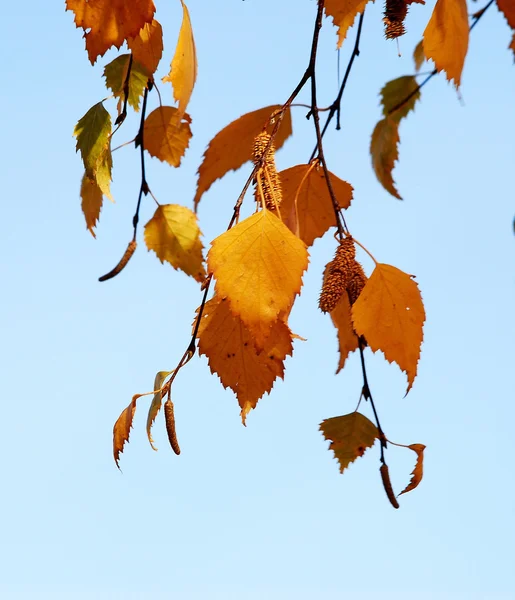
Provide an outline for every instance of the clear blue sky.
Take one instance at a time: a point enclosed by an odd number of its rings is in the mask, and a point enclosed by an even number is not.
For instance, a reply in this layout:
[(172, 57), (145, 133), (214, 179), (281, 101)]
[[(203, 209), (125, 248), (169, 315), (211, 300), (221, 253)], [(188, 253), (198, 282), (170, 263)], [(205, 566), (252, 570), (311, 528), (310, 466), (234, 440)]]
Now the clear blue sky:
[[(142, 399), (120, 474), (111, 456), (112, 425), (133, 394), (151, 389), (155, 371), (173, 368), (189, 340), (190, 325), (200, 297), (195, 282), (156, 260), (142, 245), (122, 276), (101, 285), (96, 279), (115, 264), (129, 239), (139, 180), (137, 152), (128, 147), (116, 153), (113, 192), (116, 203), (103, 209), (96, 241), (85, 229), (78, 194), (82, 168), (74, 149), (73, 126), (92, 104), (107, 96), (100, 74), (112, 53), (90, 68), (79, 31), (61, 2), (6, 2), (3, 12), (4, 91), (0, 98), (2, 119), (1, 358), (2, 365), (0, 595), (7, 600), (166, 600), (305, 600), (324, 597), (354, 600), (515, 599), (513, 428), (514, 257), (515, 67), (507, 47), (512, 34), (494, 6), (473, 32), (460, 99), (442, 77), (427, 85), (415, 110), (401, 126), (400, 162), (394, 176), (405, 202), (393, 200), (377, 183), (368, 158), (369, 137), (380, 114), (378, 92), (387, 80), (413, 71), (411, 57), (435, 2), (412, 6), (399, 59), (395, 44), (383, 40), (380, 1), (367, 10), (361, 50), (343, 101), (342, 131), (328, 131), (326, 149), (330, 169), (355, 187), (355, 200), (347, 216), (352, 232), (381, 260), (418, 276), (428, 315), (418, 380), (406, 399), (404, 374), (378, 356), (368, 358), (371, 385), (387, 435), (396, 442), (427, 444), (424, 480), (418, 490), (401, 498), (401, 510), (392, 510), (380, 485), (377, 448), (370, 450), (342, 476), (317, 427), (322, 419), (353, 411), (362, 384), (357, 356), (338, 377), (335, 334), (328, 318), (316, 310), (321, 270), (334, 251), (331, 235), (315, 244), (304, 289), (291, 318), (292, 329), (308, 339), (287, 362), (286, 377), (247, 419), (247, 429), (241, 426), (237, 401), (209, 372), (205, 358), (193, 360), (176, 381), (174, 395), (182, 456), (172, 455), (161, 421), (154, 430), (159, 453), (151, 451), (144, 432), (147, 403)], [(245, 112), (285, 100), (305, 69), (315, 10), (315, 0), (259, 0), (211, 2), (189, 1), (198, 46), (199, 76), (190, 107), (195, 138), (179, 171), (149, 159), (149, 181), (160, 202), (192, 204), (196, 169), (207, 142), (222, 127)], [(203, 198), (199, 213), (206, 244), (224, 229), (248, 169), (218, 182)], [(330, 104), (338, 88), (334, 29), (326, 20), (320, 46), (320, 104)], [(312, 125), (297, 108), (293, 138), (277, 156), (281, 169), (306, 161), (313, 146)], [(173, 52), (181, 16), (180, 3), (158, 1), (158, 17), (166, 30), (164, 73)], [(388, 454), (395, 489), (409, 481), (414, 455), (394, 448)], [(118, 140), (129, 140), (138, 123), (133, 118), (123, 126)], [(340, 58), (345, 66), (355, 34), (352, 30)], [(154, 209), (147, 201), (141, 216), (146, 223)], [(171, 104), (171, 91), (162, 83), (161, 91)]]

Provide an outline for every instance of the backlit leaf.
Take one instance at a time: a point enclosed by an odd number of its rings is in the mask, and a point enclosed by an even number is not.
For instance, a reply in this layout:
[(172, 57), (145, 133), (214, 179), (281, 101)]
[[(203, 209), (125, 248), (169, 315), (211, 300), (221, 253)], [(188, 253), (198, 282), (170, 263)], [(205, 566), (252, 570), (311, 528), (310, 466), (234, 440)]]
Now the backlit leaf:
[(425, 60), (425, 57), (423, 44), (423, 40), (420, 41), (415, 48), (413, 54), (413, 58), (416, 72), (418, 72)]
[[(231, 123), (219, 132), (210, 142), (204, 154), (202, 162), (198, 170), (198, 178), (197, 189), (194, 200), (194, 205), (196, 210), (201, 197), (211, 186), (216, 180), (224, 176), (229, 170), (237, 170), (246, 162), (252, 160), (252, 155), (254, 138), (259, 134), (272, 114), (282, 107), (279, 105), (273, 105), (246, 114)], [(285, 113), (274, 141), (274, 147), (278, 150), (292, 133), (291, 116), (289, 109)], [(274, 127), (273, 123), (268, 126), (267, 130), (270, 134)]]
[(334, 25), (338, 27), (338, 42), (337, 47), (340, 48), (345, 40), (348, 30), (353, 24), (356, 16), (362, 13), (370, 0), (326, 0), (325, 5), (325, 12), (327, 16), (332, 17)]
[(94, 229), (96, 227), (99, 217), (103, 201), (103, 194), (97, 183), (94, 179), (90, 179), (85, 172), (82, 180), (80, 194), (82, 202), (81, 203), (82, 210), (86, 221), (87, 228), (94, 237), (96, 237)]
[(393, 266), (385, 264), (377, 264), (372, 274), (352, 309), (352, 313), (354, 328), (358, 335), (363, 335), (373, 351), (381, 350), (389, 362), (396, 362), (401, 369), (407, 373), (409, 392), (417, 373), (417, 367), (423, 335), (423, 324), (425, 320), (425, 311), (418, 286), (411, 276)]
[(395, 163), (398, 158), (398, 144), (400, 140), (398, 130), (398, 124), (392, 117), (386, 117), (377, 123), (371, 138), (371, 152), (373, 168), (379, 181), (387, 191), (398, 199), (402, 199), (395, 187), (392, 175), (392, 171)]
[[(308, 246), (312, 244), (316, 238), (321, 237), (331, 227), (336, 226), (336, 219), (323, 170), (324, 169), (307, 164), (294, 166), (279, 173), (282, 190), (281, 216), (284, 222), (292, 232), (297, 234)], [(333, 190), (341, 208), (345, 209), (349, 207), (353, 196), (353, 189), (351, 185), (331, 173), (330, 178)]]
[(288, 229), (271, 211), (264, 210), (244, 220), (214, 240), (208, 255), (208, 270), (216, 277), (216, 289), (219, 296), (228, 298), (234, 315), (239, 316), (254, 336), (256, 347), (262, 350), (266, 339), (270, 334), (272, 325), (278, 318), (281, 313), (288, 313), (302, 285), (302, 275), (308, 264), (308, 254), (305, 244)]
[(147, 78), (152, 77), (157, 69), (163, 53), (163, 37), (162, 28), (159, 22), (155, 19), (150, 23), (146, 23), (136, 36), (128, 39), (127, 44), (133, 55), (133, 59), (138, 63), (146, 70)]
[[(106, 87), (112, 91), (114, 96), (120, 98), (124, 96), (124, 86), (130, 61), (130, 54), (125, 54), (119, 56), (105, 66), (103, 75), (106, 81)], [(129, 80), (129, 86), (128, 103), (135, 111), (139, 110), (140, 97), (141, 97), (148, 81), (148, 75), (145, 70), (140, 64), (133, 60)]]
[(184, 206), (178, 205), (161, 205), (157, 209), (153, 217), (145, 226), (144, 238), (148, 249), (154, 251), (161, 262), (167, 261), (176, 269), (180, 269), (200, 282), (204, 280), (205, 274), (202, 251), (203, 246), (200, 240), (201, 233), (197, 223), (197, 217), (191, 210)]
[[(390, 118), (399, 123), (401, 119), (407, 116), (411, 110), (414, 110), (415, 103), (420, 97), (420, 91), (416, 80), (414, 76), (403, 76), (390, 81), (381, 89), (381, 102), (383, 106), (383, 115)], [(408, 97), (410, 99), (405, 101)]]
[(372, 447), (379, 434), (377, 427), (367, 418), (359, 412), (354, 412), (349, 414), (324, 420), (320, 425), (320, 429), (323, 434), (325, 439), (330, 441), (329, 449), (333, 450), (335, 457), (340, 464), (340, 474), (353, 462), (359, 457), (363, 456), (367, 448)]
[[(152, 448), (156, 451), (158, 450), (154, 445), (154, 441), (151, 434), (151, 429), (157, 415), (161, 409), (162, 401), (162, 392), (159, 391), (154, 394), (149, 410), (147, 420), (146, 429), (149, 442)], [(154, 390), (160, 390), (165, 380), (172, 372), (161, 371), (156, 374), (154, 382)]]
[(422, 479), (423, 475), (423, 461), (424, 451), (426, 446), (422, 444), (413, 444), (411, 445), (407, 446), (417, 454), (417, 461), (414, 469), (412, 472), (412, 477), (408, 485), (399, 495), (406, 493), (413, 490), (418, 486)]
[(77, 139), (76, 146), (76, 150), (80, 151), (86, 171), (90, 174), (95, 172), (99, 161), (102, 157), (108, 144), (111, 131), (111, 117), (101, 102), (92, 107), (87, 112), (78, 122), (74, 130), (74, 135)]
[(175, 167), (179, 166), (191, 139), (192, 135), (190, 126), (191, 118), (185, 113), (181, 117), (177, 108), (166, 106), (161, 106), (156, 109), (146, 118), (144, 126), (144, 146), (150, 155)]
[(358, 337), (354, 331), (351, 314), (351, 308), (347, 292), (344, 293), (335, 308), (330, 313), (333, 324), (337, 330), (339, 353), (339, 360), (337, 369), (337, 373), (342, 370), (350, 353), (359, 348)]
[(171, 82), (173, 86), (173, 92), (174, 98), (178, 103), (178, 109), (180, 115), (184, 114), (193, 90), (197, 75), (197, 61), (195, 45), (189, 12), (185, 3), (181, 0), (183, 8), (183, 19), (180, 31), (175, 53), (171, 63), (171, 68), (168, 76), (163, 78), (163, 82)]
[(436, 69), (440, 71), (445, 71), (449, 81), (454, 80), (455, 86), (459, 87), (463, 68), (468, 48), (469, 32), (469, 24), (466, 0), (438, 0), (423, 36), (423, 47), (426, 58), (434, 61)]
[(199, 345), (199, 353), (207, 356), (211, 372), (218, 374), (223, 385), (232, 389), (238, 398), (243, 424), (249, 411), (254, 408), (264, 393), (270, 392), (277, 377), (283, 378), (285, 357), (292, 354), (292, 335), (286, 324), (279, 320), (274, 322), (261, 352), (256, 351), (253, 341), (253, 335), (237, 316), (232, 315), (228, 300), (222, 300), (218, 294), (205, 304), (198, 331)]
[(513, 29), (515, 29), (515, 2), (512, 0), (497, 0), (497, 4), (499, 9), (501, 10), (505, 17), (509, 25)]
[(74, 12), (76, 26), (82, 28), (85, 32), (86, 47), (89, 58), (92, 64), (110, 48), (114, 46), (118, 48), (129, 38), (136, 36), (145, 24), (151, 22), (155, 12), (154, 0), (132, 0), (128, 2), (124, 0), (66, 0), (66, 8)]
[(130, 431), (136, 408), (136, 401), (141, 395), (138, 394), (134, 395), (130, 404), (122, 412), (116, 422), (113, 429), (113, 453), (115, 461), (119, 469), (119, 463), (120, 455), (123, 451), (125, 443), (129, 441)]

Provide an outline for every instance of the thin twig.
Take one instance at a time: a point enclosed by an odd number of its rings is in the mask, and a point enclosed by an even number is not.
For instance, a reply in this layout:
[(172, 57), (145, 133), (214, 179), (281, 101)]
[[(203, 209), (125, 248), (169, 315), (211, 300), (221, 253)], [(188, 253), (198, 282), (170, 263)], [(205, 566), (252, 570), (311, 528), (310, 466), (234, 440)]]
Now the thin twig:
[(141, 175), (141, 181), (137, 204), (136, 210), (133, 219), (133, 227), (134, 229), (133, 240), (136, 240), (138, 221), (139, 223), (139, 211), (140, 209), (142, 196), (148, 194), (150, 190), (146, 179), (144, 145), (144, 124), (146, 115), (147, 103), (149, 88), (146, 86), (144, 93), (141, 114), (139, 131), (138, 132), (135, 139), (135, 147), (140, 149)]

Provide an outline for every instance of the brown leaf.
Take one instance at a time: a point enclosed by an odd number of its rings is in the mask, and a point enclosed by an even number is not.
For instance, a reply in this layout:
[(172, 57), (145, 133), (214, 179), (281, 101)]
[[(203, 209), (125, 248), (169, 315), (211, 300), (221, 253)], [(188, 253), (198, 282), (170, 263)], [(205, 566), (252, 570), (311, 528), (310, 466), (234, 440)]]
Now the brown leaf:
[(373, 168), (379, 181), (388, 192), (398, 199), (402, 199), (395, 187), (392, 175), (392, 171), (398, 158), (398, 144), (400, 140), (398, 130), (398, 123), (390, 117), (387, 117), (378, 122), (372, 134), (370, 152), (371, 152)]
[(345, 293), (334, 309), (330, 313), (333, 324), (337, 330), (339, 354), (339, 360), (336, 373), (339, 373), (343, 368), (350, 353), (358, 349), (359, 347), (358, 337), (353, 327), (351, 313), (351, 308), (348, 295)]
[(130, 431), (136, 408), (136, 401), (141, 395), (139, 394), (134, 395), (130, 404), (123, 410), (115, 424), (113, 430), (113, 454), (117, 467), (120, 468), (119, 463), (120, 455), (123, 451), (125, 443), (129, 441)]
[(328, 17), (332, 17), (334, 25), (338, 27), (338, 42), (337, 47), (340, 48), (345, 40), (348, 30), (352, 26), (357, 15), (361, 14), (364, 10), (369, 1), (370, 0), (326, 0), (325, 5), (325, 12)]
[[(195, 211), (202, 196), (216, 180), (222, 177), (230, 170), (237, 170), (246, 162), (252, 160), (253, 144), (255, 138), (260, 134), (271, 115), (282, 107), (279, 105), (273, 105), (246, 114), (231, 123), (219, 132), (210, 142), (204, 154), (202, 162), (198, 170), (198, 178), (197, 189), (194, 200)], [(274, 141), (275, 148), (279, 149), (292, 133), (291, 117), (290, 110), (286, 110)], [(275, 126), (271, 122), (266, 129), (270, 134)]]
[(415, 48), (413, 54), (413, 58), (416, 72), (419, 72), (421, 67), (425, 60), (425, 57), (423, 44), (423, 40), (420, 41)]
[(497, 5), (504, 15), (507, 21), (509, 26), (513, 29), (515, 29), (515, 2), (512, 0), (497, 0)]
[(423, 463), (424, 451), (426, 446), (422, 444), (413, 444), (406, 447), (412, 450), (417, 454), (417, 461), (414, 469), (412, 472), (412, 477), (408, 485), (399, 495), (406, 493), (413, 490), (418, 486), (422, 479), (423, 475)]
[[(332, 227), (336, 226), (336, 219), (325, 176), (322, 168), (308, 164), (291, 167), (279, 173), (282, 190), (281, 217), (290, 230), (303, 240), (308, 246), (312, 244), (316, 238), (321, 237)], [(345, 209), (349, 207), (353, 196), (353, 187), (330, 172), (331, 184), (340, 208)]]

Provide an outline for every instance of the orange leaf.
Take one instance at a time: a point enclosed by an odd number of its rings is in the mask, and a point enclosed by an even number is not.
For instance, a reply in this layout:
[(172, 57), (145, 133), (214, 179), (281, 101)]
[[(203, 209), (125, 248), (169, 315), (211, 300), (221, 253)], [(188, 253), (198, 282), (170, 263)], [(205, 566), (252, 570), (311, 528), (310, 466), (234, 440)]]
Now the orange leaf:
[(127, 44), (133, 55), (134, 60), (145, 68), (149, 77), (153, 75), (157, 69), (163, 53), (163, 39), (162, 28), (159, 22), (155, 19), (150, 23), (146, 23), (136, 36), (127, 40)]
[(254, 336), (256, 348), (260, 350), (264, 348), (266, 339), (272, 332), (271, 327), (281, 314), (289, 311), (302, 285), (302, 275), (308, 264), (308, 254), (305, 244), (291, 232), (271, 211), (264, 210), (244, 220), (214, 240), (208, 255), (208, 270), (215, 275), (217, 293), (222, 297), (227, 297), (231, 305), (231, 310), (235, 316), (239, 316)]
[(515, 29), (515, 3), (511, 0), (497, 0), (497, 4), (499, 9), (501, 10), (505, 17), (509, 25), (513, 29)]
[(378, 122), (372, 134), (370, 152), (371, 152), (373, 168), (379, 181), (388, 192), (398, 199), (402, 199), (395, 187), (392, 175), (394, 165), (398, 158), (398, 144), (400, 140), (398, 130), (398, 124), (392, 117), (387, 117)]
[(153, 19), (155, 8), (153, 0), (132, 0), (128, 2), (124, 0), (66, 0), (66, 8), (74, 12), (76, 26), (82, 28), (85, 32), (86, 47), (90, 61), (94, 64), (98, 56), (102, 56), (107, 50), (113, 46), (120, 48), (124, 41), (137, 35), (146, 23), (150, 23)]
[[(196, 210), (201, 197), (211, 186), (216, 180), (224, 176), (229, 170), (237, 170), (246, 162), (252, 160), (253, 145), (254, 139), (263, 129), (271, 115), (279, 109), (281, 105), (273, 105), (246, 114), (231, 123), (219, 132), (210, 142), (204, 154), (202, 162), (198, 170), (198, 178), (197, 189), (194, 200), (194, 205)], [(274, 147), (278, 150), (292, 133), (291, 116), (289, 109), (286, 110), (274, 141)], [(268, 126), (266, 130), (271, 134), (274, 127), (273, 123)]]
[(123, 410), (115, 424), (113, 430), (113, 452), (115, 461), (118, 468), (120, 468), (119, 463), (120, 455), (123, 451), (125, 443), (129, 441), (130, 431), (136, 408), (136, 401), (141, 395), (139, 394), (134, 395), (130, 404)]
[(324, 420), (319, 426), (326, 440), (330, 440), (329, 450), (333, 450), (335, 457), (338, 461), (340, 466), (340, 473), (359, 457), (363, 456), (367, 448), (372, 447), (379, 434), (377, 427), (367, 418), (359, 412), (354, 412), (349, 414)]
[(381, 350), (389, 362), (396, 362), (401, 369), (406, 372), (409, 384), (407, 389), (408, 393), (417, 374), (417, 367), (423, 335), (423, 324), (425, 320), (425, 310), (417, 283), (409, 275), (390, 265), (378, 263), (355, 304), (352, 309), (353, 322), (356, 333), (364, 336), (373, 351)]
[(197, 336), (199, 340), (199, 353), (207, 356), (211, 372), (218, 374), (223, 385), (232, 389), (237, 396), (241, 411), (243, 424), (249, 411), (256, 407), (258, 401), (265, 392), (270, 392), (277, 377), (283, 378), (285, 357), (292, 354), (292, 335), (286, 324), (279, 320), (274, 322), (264, 345), (263, 351), (258, 353), (253, 344), (253, 335), (237, 316), (232, 314), (228, 301), (216, 295), (205, 305), (201, 319)]
[(103, 194), (96, 181), (84, 173), (81, 185), (80, 194), (82, 201), (81, 206), (86, 222), (87, 228), (94, 238), (96, 236), (94, 229), (97, 224), (103, 202)]
[(412, 472), (412, 477), (408, 485), (399, 495), (406, 493), (413, 490), (418, 486), (422, 479), (423, 475), (423, 461), (424, 451), (426, 446), (422, 444), (413, 444), (406, 447), (412, 450), (417, 454), (417, 461), (414, 469)]
[(338, 42), (337, 47), (340, 48), (345, 40), (348, 30), (353, 24), (356, 16), (362, 13), (370, 0), (326, 0), (325, 5), (325, 11), (326, 15), (332, 17), (334, 25), (338, 27)]
[(336, 306), (330, 313), (333, 324), (337, 330), (339, 350), (339, 361), (336, 373), (342, 370), (349, 354), (359, 348), (358, 337), (353, 327), (350, 304), (348, 294), (345, 292)]
[(463, 68), (468, 48), (469, 32), (469, 24), (466, 0), (438, 0), (423, 36), (423, 46), (426, 59), (434, 61), (437, 71), (446, 71), (448, 81), (454, 80), (455, 86), (459, 87)]
[(188, 114), (179, 115), (179, 111), (175, 107), (165, 106), (161, 106), (156, 109), (146, 118), (144, 126), (144, 146), (150, 155), (175, 167), (179, 167), (192, 135), (190, 126), (191, 120)]
[[(324, 173), (322, 168), (308, 164), (294, 166), (279, 173), (282, 190), (281, 216), (284, 222), (292, 232), (297, 234), (309, 247), (317, 237), (322, 237), (329, 228), (336, 226), (336, 220)], [(344, 209), (349, 208), (353, 195), (353, 187), (330, 172), (330, 179), (332, 187), (340, 207)]]
[(178, 103), (178, 109), (181, 116), (185, 111), (190, 99), (195, 83), (197, 75), (197, 64), (196, 51), (191, 22), (189, 12), (185, 3), (181, 0), (183, 8), (183, 18), (175, 53), (171, 63), (169, 74), (163, 78), (163, 82), (171, 82), (173, 86), (173, 92), (174, 98)]

